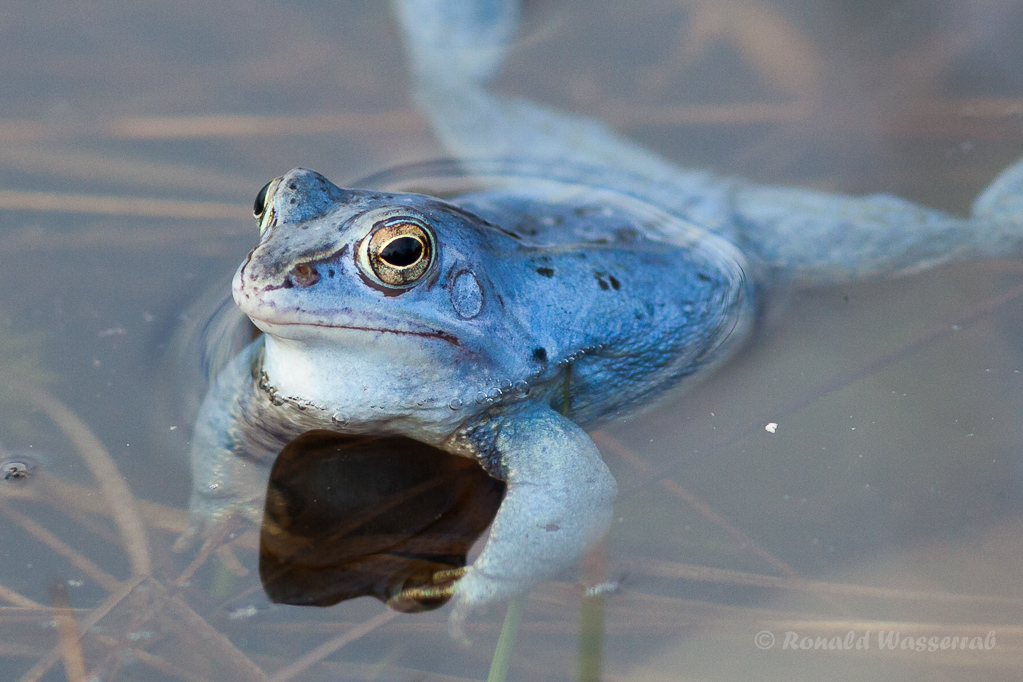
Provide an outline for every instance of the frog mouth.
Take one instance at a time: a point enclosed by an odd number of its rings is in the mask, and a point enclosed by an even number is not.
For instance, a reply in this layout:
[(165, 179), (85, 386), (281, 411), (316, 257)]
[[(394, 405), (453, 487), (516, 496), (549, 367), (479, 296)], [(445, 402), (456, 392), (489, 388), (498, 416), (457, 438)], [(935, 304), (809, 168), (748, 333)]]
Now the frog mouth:
[(259, 327), (268, 333), (272, 333), (269, 329), (280, 327), (307, 327), (325, 329), (333, 329), (413, 336), (423, 338), (436, 338), (457, 347), (461, 346), (459, 339), (455, 336), (446, 332), (431, 329), (421, 330), (396, 329), (355, 325), (330, 324), (321, 322), (305, 321), (300, 322), (274, 321), (250, 316), (253, 322)]

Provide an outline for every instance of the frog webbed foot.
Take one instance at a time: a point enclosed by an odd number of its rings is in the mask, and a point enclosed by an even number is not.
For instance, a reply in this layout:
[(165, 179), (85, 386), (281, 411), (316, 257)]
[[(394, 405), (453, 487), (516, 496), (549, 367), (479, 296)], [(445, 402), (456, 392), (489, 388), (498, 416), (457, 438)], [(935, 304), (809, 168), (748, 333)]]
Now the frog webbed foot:
[(517, 27), (520, 9), (518, 0), (392, 0), (392, 5), (405, 34), (405, 42), (413, 68), (422, 77), (446, 80), (482, 83), (491, 78), (500, 66)]
[(579, 426), (544, 406), (537, 405), (516, 413), (503, 416), (486, 425), (479, 444), (484, 452), (489, 449), (497, 454), (502, 471), (498, 472), (507, 482), (507, 492), (491, 528), (490, 535), (480, 555), (454, 587), (455, 605), (450, 624), (453, 636), (463, 641), (462, 627), (471, 610), (521, 594), (540, 581), (553, 577), (575, 564), (607, 530), (613, 513), (612, 503), (617, 491), (616, 483), (593, 442)]

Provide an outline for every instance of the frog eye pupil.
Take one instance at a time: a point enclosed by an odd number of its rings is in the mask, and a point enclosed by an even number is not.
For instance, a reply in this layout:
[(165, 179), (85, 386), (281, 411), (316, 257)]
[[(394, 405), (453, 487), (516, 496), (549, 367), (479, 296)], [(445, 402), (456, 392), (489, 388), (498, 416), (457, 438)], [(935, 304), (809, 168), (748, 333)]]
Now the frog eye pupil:
[(413, 265), (422, 258), (424, 251), (422, 242), (417, 238), (410, 236), (401, 236), (390, 241), (379, 253), (379, 257), (387, 263), (395, 267), (407, 267)]
[(356, 257), (362, 271), (374, 281), (390, 289), (406, 289), (412, 287), (428, 273), (437, 256), (437, 252), (432, 229), (427, 222), (418, 218), (401, 216), (376, 222), (373, 230), (360, 245)]
[(272, 181), (264, 185), (258, 193), (254, 202), (253, 209), (253, 216), (258, 220), (261, 218), (265, 210), (268, 191), (272, 183)]

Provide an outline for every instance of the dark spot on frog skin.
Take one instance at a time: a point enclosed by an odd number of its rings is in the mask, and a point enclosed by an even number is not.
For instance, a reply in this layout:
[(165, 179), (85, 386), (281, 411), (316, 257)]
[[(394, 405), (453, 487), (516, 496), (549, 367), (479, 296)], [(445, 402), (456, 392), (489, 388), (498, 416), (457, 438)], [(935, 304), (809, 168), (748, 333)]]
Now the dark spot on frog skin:
[(553, 523), (548, 523), (543, 527), (545, 531), (550, 532), (555, 532), (560, 530), (560, 525)]
[(697, 274), (698, 278), (702, 281), (708, 282), (712, 281), (712, 278), (706, 274), (701, 272)]
[(617, 240), (621, 242), (631, 243), (636, 241), (639, 237), (638, 231), (633, 228), (618, 228), (614, 233)]
[(293, 196), (290, 200), (290, 204), (293, 205), (294, 205), (297, 203), (297, 199), (294, 197)]
[[(620, 282), (615, 277), (611, 276), (604, 272), (600, 271), (594, 271), (594, 275), (601, 289), (606, 291), (612, 288), (617, 291), (620, 287)], [(608, 281), (604, 281), (606, 276)], [(609, 280), (610, 286), (608, 283)]]
[(550, 278), (554, 276), (554, 269), (547, 267), (539, 267), (535, 269), (539, 275)]
[[(297, 184), (293, 182), (288, 185), (290, 190), (297, 190)], [(324, 181), (322, 179), (320, 180), (321, 184), (324, 184)], [(294, 200), (291, 202), (294, 203)]]
[(331, 269), (328, 269), (328, 276), (329, 278), (333, 278), (335, 275), (335, 270)]
[(539, 348), (534, 349), (532, 355), (532, 359), (537, 362), (542, 363), (546, 363), (548, 359), (546, 349), (542, 347), (537, 347)]

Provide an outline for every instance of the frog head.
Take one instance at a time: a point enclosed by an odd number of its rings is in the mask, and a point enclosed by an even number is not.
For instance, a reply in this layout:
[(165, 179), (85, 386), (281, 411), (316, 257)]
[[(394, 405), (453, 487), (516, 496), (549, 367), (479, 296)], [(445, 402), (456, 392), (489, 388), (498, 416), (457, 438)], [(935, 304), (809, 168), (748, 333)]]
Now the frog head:
[(490, 342), (495, 334), (507, 334), (507, 325), (496, 320), (494, 284), (487, 275), (490, 258), (517, 245), (514, 236), (458, 207), (428, 196), (338, 188), (314, 170), (296, 169), (267, 184), (257, 197), (254, 213), (260, 227), (260, 241), (240, 266), (232, 283), (235, 302), (266, 335), (263, 369), (276, 392), (339, 413), (344, 421), (378, 423), (412, 413), (417, 408), (454, 411), (486, 376), (499, 371), (501, 345)]

